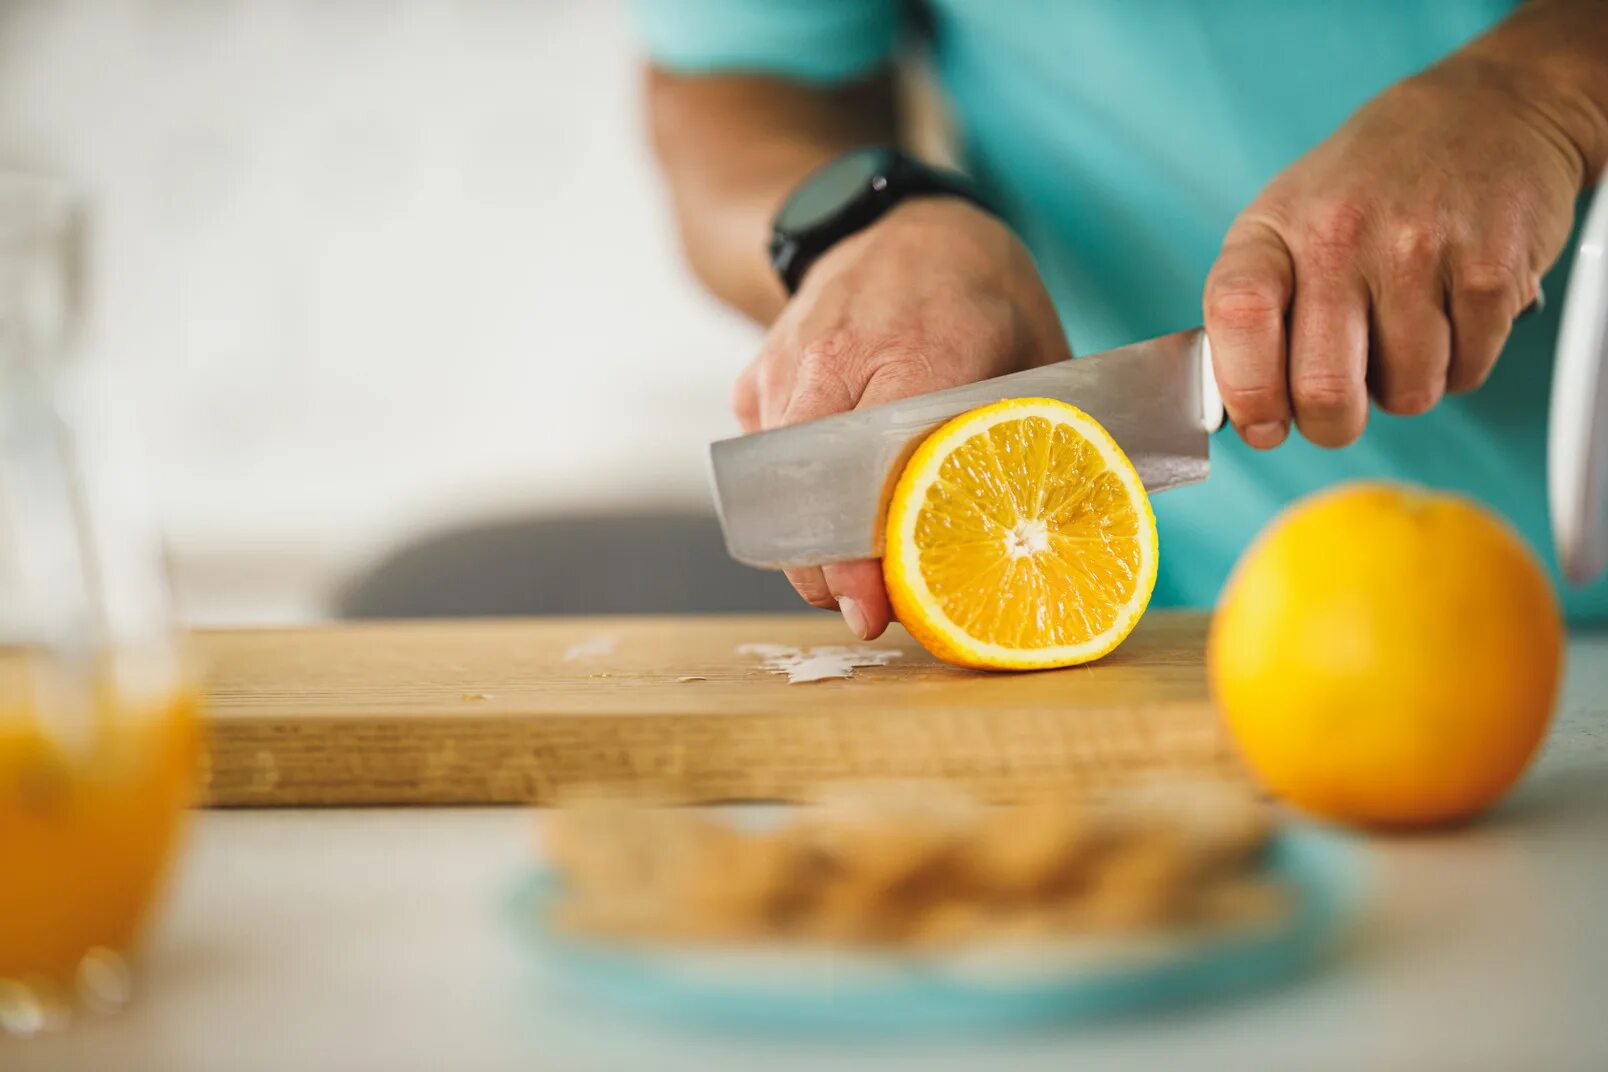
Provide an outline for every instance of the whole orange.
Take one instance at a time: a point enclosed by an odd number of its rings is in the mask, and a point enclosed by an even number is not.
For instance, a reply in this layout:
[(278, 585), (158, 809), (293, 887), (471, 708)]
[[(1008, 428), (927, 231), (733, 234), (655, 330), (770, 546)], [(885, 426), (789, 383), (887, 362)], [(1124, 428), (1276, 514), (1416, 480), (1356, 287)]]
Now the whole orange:
[(1344, 485), (1298, 502), (1269, 525), (1236, 565), (1212, 624), (1206, 661), (1213, 695), (1247, 764), (1271, 791), (1297, 807), (1324, 818), (1365, 825), (1407, 826), (1443, 823), (1473, 815), (1501, 797), (1520, 777), (1546, 731), (1558, 687), (1564, 640), (1559, 608), (1546, 574), (1518, 534), (1484, 508), (1465, 498), (1386, 483)]

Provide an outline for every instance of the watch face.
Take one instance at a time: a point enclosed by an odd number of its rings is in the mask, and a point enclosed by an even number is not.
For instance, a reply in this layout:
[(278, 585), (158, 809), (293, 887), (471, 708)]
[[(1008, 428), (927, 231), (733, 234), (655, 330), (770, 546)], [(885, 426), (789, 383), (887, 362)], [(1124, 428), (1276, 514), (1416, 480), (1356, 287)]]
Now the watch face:
[(889, 154), (882, 148), (867, 148), (845, 154), (814, 173), (801, 185), (782, 208), (775, 221), (777, 228), (790, 234), (806, 231), (831, 219), (846, 206), (868, 189), (873, 179), (886, 169)]

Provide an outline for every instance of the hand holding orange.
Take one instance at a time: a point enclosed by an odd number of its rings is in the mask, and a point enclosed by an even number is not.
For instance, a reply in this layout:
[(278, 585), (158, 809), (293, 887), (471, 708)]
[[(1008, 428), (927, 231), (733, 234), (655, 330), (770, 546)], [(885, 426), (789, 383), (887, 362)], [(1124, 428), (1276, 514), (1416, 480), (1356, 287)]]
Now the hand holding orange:
[(1280, 516), (1245, 554), (1230, 580), (1210, 631), (1207, 666), (1213, 693), (1247, 763), (1273, 792), (1305, 811), (1334, 820), (1380, 826), (1426, 825), (1466, 818), (1496, 801), (1518, 780), (1545, 734), (1557, 691), (1564, 638), (1558, 606), (1547, 577), (1526, 545), (1507, 525), (1473, 502), (1460, 497), (1383, 484), (1355, 484), (1310, 498)]

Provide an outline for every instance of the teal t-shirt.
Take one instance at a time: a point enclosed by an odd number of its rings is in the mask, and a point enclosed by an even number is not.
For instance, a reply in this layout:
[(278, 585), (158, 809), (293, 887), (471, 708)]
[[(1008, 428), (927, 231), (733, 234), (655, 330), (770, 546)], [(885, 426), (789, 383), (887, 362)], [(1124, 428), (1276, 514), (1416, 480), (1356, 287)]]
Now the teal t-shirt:
[[(913, 17), (923, 17), (936, 72), (960, 126), (967, 165), (1033, 251), (1077, 353), (1090, 353), (1198, 324), (1202, 286), (1229, 223), (1273, 176), (1330, 133), (1372, 95), (1443, 57), (1504, 17), (1517, 0), (1022, 0), (933, 0), (917, 7), (899, 0), (632, 0), (641, 36), (655, 62), (682, 71), (758, 71), (822, 84), (860, 77), (889, 60)], [(1228, 429), (1214, 438), (1211, 479), (1155, 498), (1163, 549), (1157, 604), (1209, 606), (1243, 548), (1282, 506), (1311, 491), (1348, 479), (1388, 477), (1471, 494), (1510, 518), (1558, 576), (1547, 517), (1545, 427), (1565, 259), (1543, 284), (1552, 306), (1520, 321), (1490, 381), (1473, 394), (1449, 398), (1426, 416), (1397, 419), (1374, 409), (1365, 435), (1350, 448), (1324, 451), (1295, 436), (1275, 452), (1252, 452)], [(1557, 581), (1572, 619), (1608, 618), (1608, 583), (1570, 591)]]

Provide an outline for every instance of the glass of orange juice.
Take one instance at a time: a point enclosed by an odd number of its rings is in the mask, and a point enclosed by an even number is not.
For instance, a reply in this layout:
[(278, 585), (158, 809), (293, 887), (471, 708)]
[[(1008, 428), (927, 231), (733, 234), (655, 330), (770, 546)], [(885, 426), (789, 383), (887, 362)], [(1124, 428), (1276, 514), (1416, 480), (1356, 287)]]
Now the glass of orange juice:
[(180, 835), (194, 786), (198, 754), (197, 691), (173, 634), (155, 530), (84, 388), (96, 378), (92, 363), (72, 358), (78, 303), (80, 211), (67, 190), (48, 180), (0, 172), (0, 1034), (31, 1034), (61, 1026), (76, 1009), (118, 1007), (130, 994), (129, 960)]

